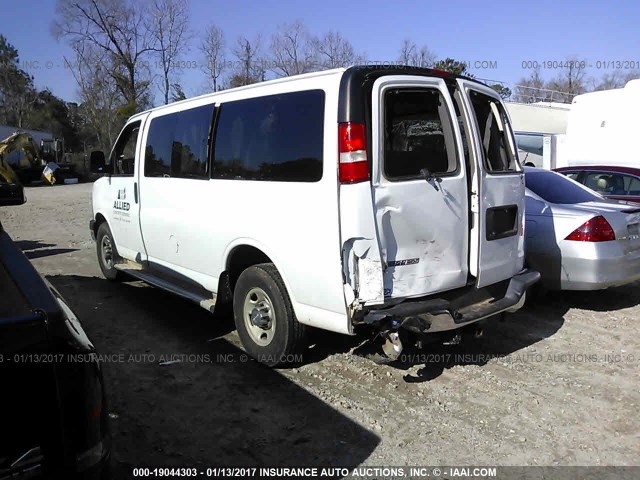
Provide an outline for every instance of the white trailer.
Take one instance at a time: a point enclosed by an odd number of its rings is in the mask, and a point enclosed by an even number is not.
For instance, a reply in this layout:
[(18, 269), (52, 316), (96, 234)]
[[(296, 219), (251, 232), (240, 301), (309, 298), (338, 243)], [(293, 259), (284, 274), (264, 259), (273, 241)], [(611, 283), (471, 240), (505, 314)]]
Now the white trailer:
[(568, 119), (565, 150), (562, 157), (566, 165), (615, 165), (640, 167), (640, 119), (638, 115), (640, 108), (640, 79), (629, 81), (624, 88), (593, 92), (579, 95), (574, 98)]

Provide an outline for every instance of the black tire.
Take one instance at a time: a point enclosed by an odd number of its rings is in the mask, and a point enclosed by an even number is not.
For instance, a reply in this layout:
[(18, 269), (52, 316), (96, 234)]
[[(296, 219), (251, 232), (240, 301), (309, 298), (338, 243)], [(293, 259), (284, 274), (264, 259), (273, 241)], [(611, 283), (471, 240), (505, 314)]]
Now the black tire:
[[(96, 236), (96, 241), (98, 262), (101, 270), (105, 278), (112, 281), (116, 281), (122, 279), (122, 273), (114, 267), (114, 264), (119, 258), (113, 237), (108, 225), (105, 221), (98, 228)], [(110, 248), (110, 252), (106, 250)]]
[(240, 275), (235, 286), (233, 300), (234, 320), (238, 334), (247, 353), (259, 362), (271, 367), (285, 364), (300, 363), (301, 359), (300, 355), (306, 345), (307, 328), (297, 321), (289, 297), (282, 279), (274, 265), (269, 262), (248, 267)]

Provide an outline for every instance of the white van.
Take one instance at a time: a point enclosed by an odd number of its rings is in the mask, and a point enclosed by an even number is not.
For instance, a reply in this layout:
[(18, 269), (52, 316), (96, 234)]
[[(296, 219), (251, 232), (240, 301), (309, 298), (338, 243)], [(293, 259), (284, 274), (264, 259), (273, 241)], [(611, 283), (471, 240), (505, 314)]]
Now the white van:
[(524, 179), (507, 113), (497, 93), (477, 81), (423, 68), (364, 66), (306, 74), (219, 92), (163, 106), (133, 116), (121, 131), (107, 163), (100, 151), (92, 154), (92, 170), (108, 172), (94, 184), (91, 231), (96, 239), (99, 264), (106, 278), (115, 280), (123, 272), (192, 300), (212, 312), (215, 305), (232, 303), (237, 330), (247, 352), (266, 365), (278, 365), (303, 348), (307, 326), (351, 335), (358, 324), (377, 325), (399, 351), (397, 330), (404, 327), (418, 334), (456, 330), (484, 318), (522, 306), (525, 289), (536, 281), (540, 274), (524, 269)]

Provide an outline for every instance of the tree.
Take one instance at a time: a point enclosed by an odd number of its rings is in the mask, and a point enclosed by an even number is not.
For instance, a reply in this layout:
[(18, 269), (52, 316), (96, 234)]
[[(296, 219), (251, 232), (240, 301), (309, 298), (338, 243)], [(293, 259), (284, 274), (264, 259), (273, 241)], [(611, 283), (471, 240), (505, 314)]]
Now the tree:
[(204, 54), (205, 60), (203, 69), (206, 74), (211, 87), (214, 91), (218, 91), (220, 88), (219, 80), (221, 76), (226, 70), (225, 47), (224, 35), (221, 29), (212, 24), (206, 28), (205, 35), (200, 44), (200, 51)]
[(541, 77), (539, 68), (537, 69), (533, 69), (528, 77), (520, 79), (515, 87), (515, 93), (513, 97), (513, 101), (524, 103), (535, 103), (533, 102), (552, 100), (553, 91), (552, 92), (546, 88), (546, 83), (542, 77)]
[(474, 78), (474, 75), (468, 72), (466, 63), (458, 61), (452, 58), (448, 57), (443, 60), (438, 60), (433, 66), (434, 69), (445, 71), (449, 72), (456, 75), (464, 75), (471, 78)]
[(278, 76), (290, 76), (310, 72), (316, 68), (316, 62), (313, 55), (312, 46), (310, 36), (301, 21), (297, 21), (290, 25), (283, 25), (278, 28), (279, 31), (272, 36), (270, 48), (271, 59), (270, 60), (270, 69)]
[(555, 78), (548, 83), (548, 88), (562, 93), (560, 100), (570, 104), (574, 96), (586, 92), (586, 61), (573, 56), (566, 59), (560, 72)]
[(122, 105), (122, 98), (114, 79), (107, 73), (113, 69), (110, 63), (111, 58), (107, 53), (91, 44), (74, 44), (76, 58), (71, 60), (65, 59), (66, 64), (73, 75), (78, 85), (81, 102), (77, 109), (78, 130), (85, 147), (89, 145), (104, 151), (108, 151), (113, 143), (118, 132), (124, 122), (125, 118), (120, 109)]
[(37, 93), (33, 85), (33, 78), (19, 67), (19, 57), (17, 49), (0, 33), (0, 122), (20, 128), (28, 127), (28, 113), (37, 99)]
[(171, 100), (172, 102), (184, 100), (187, 98), (186, 95), (183, 90), (181, 85), (177, 83), (173, 83), (171, 87), (172, 89), (172, 93)]
[(503, 100), (505, 100), (511, 97), (512, 93), (511, 89), (506, 86), (506, 85), (499, 83), (494, 83), (489, 85), (490, 87), (498, 93)]
[(238, 67), (230, 80), (230, 86), (235, 87), (252, 84), (261, 81), (265, 79), (265, 73), (264, 62), (260, 55), (260, 36), (251, 41), (245, 37), (238, 38), (237, 43), (232, 52), (237, 59)]
[(568, 57), (561, 65), (561, 70), (555, 78), (547, 82), (541, 77), (539, 69), (533, 69), (529, 77), (521, 79), (515, 87), (514, 101), (528, 103), (548, 101), (549, 102), (560, 102), (571, 103), (574, 96), (588, 91), (586, 85), (587, 81), (585, 69), (587, 62), (576, 57)]
[(189, 21), (187, 0), (152, 0), (151, 7), (151, 30), (155, 45), (154, 49), (158, 58), (158, 63), (162, 71), (162, 76), (160, 84), (160, 89), (163, 95), (165, 104), (169, 103), (171, 84), (170, 76), (176, 72), (175, 64), (181, 54), (187, 50), (190, 36), (188, 28)]
[(37, 93), (36, 100), (33, 105), (33, 107), (28, 113), (28, 122), (29, 128), (51, 132), (54, 136), (65, 140), (65, 148), (69, 150), (74, 150), (78, 148), (79, 142), (77, 131), (73, 123), (68, 105), (64, 101), (57, 97), (49, 90), (45, 89)]
[(148, 3), (138, 2), (131, 0), (58, 0), (53, 30), (58, 39), (67, 38), (74, 50), (90, 45), (109, 57), (107, 62), (102, 62), (101, 69), (108, 65), (108, 70), (102, 72), (113, 79), (124, 102), (120, 109), (123, 115), (129, 115), (141, 109), (149, 103), (149, 73), (144, 62), (155, 48), (153, 32), (147, 19), (149, 14)]
[(605, 72), (599, 80), (597, 80), (594, 78), (590, 79), (590, 82), (594, 91), (612, 89), (624, 87), (626, 83), (623, 75), (620, 70), (616, 70), (610, 73)]
[(311, 41), (311, 45), (319, 68), (326, 69), (344, 67), (363, 62), (363, 56), (356, 54), (351, 43), (338, 32), (333, 31), (329, 31), (321, 37), (314, 37)]
[(635, 79), (640, 78), (640, 72), (636, 71), (632, 71), (625, 73), (619, 70), (614, 70), (613, 72), (607, 73), (605, 72), (599, 80), (593, 79), (590, 80), (592, 87), (591, 89), (595, 91), (612, 89), (624, 87), (628, 81)]
[(432, 68), (436, 58), (436, 55), (425, 45), (419, 48), (413, 40), (405, 39), (399, 53), (398, 60), (398, 64), (420, 67), (425, 67)]

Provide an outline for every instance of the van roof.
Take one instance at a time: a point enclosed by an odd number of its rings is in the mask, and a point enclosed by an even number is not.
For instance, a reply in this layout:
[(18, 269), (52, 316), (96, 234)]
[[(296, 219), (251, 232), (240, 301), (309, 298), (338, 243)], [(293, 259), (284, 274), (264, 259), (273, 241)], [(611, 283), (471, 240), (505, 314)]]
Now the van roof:
[(212, 92), (163, 105), (137, 113), (131, 117), (133, 119), (138, 116), (142, 116), (151, 112), (154, 112), (177, 105), (185, 104), (200, 99), (213, 98), (217, 96), (234, 92), (251, 90), (279, 84), (324, 76), (330, 76), (340, 74), (347, 70), (347, 68), (332, 69), (279, 78), (271, 80), (259, 82), (243, 86), (223, 90), (216, 92)]
[(312, 78), (328, 76), (342, 75), (341, 84), (341, 93), (343, 88), (353, 89), (370, 78), (378, 78), (384, 75), (394, 75), (405, 74), (409, 75), (432, 76), (451, 79), (461, 78), (482, 84), (483, 83), (469, 77), (455, 74), (440, 70), (404, 65), (358, 65), (345, 68), (339, 68), (279, 78), (216, 92), (212, 92), (143, 111), (133, 115), (131, 119), (177, 105), (191, 102), (199, 99), (212, 98), (218, 95), (233, 92), (243, 91)]

